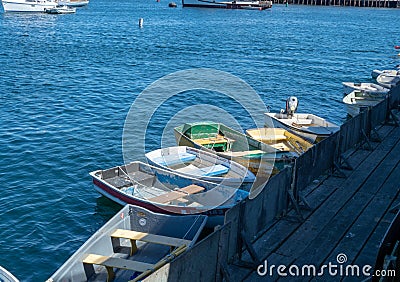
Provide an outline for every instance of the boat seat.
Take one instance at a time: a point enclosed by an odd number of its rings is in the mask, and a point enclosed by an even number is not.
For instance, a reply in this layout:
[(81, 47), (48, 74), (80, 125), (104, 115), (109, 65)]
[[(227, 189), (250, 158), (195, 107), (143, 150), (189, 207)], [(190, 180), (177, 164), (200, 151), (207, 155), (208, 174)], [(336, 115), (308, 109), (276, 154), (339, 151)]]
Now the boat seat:
[(148, 199), (149, 201), (158, 203), (163, 204), (173, 201), (191, 194), (195, 194), (196, 193), (201, 192), (206, 189), (205, 188), (197, 185), (192, 184), (183, 188), (178, 189), (158, 196), (151, 198)]
[(221, 136), (217, 136), (215, 137), (203, 138), (199, 139), (195, 139), (192, 141), (199, 145), (203, 146), (210, 149), (219, 147), (223, 149), (223, 151), (228, 151), (231, 149), (232, 145), (235, 141), (234, 139), (229, 138)]
[(296, 119), (296, 121), (292, 123), (299, 125), (308, 125), (312, 124), (312, 119)]
[(217, 176), (222, 175), (228, 172), (229, 168), (224, 166), (220, 164), (217, 165), (215, 165), (201, 168), (191, 165), (175, 170), (178, 172), (184, 173), (197, 176)]
[(132, 256), (137, 250), (136, 241), (140, 241), (157, 244), (164, 245), (172, 247), (176, 247), (184, 245), (188, 246), (192, 241), (183, 239), (171, 237), (140, 232), (130, 230), (120, 229), (116, 229), (110, 236), (114, 238), (122, 238), (129, 239), (131, 243), (131, 250), (130, 255)]
[(152, 264), (136, 261), (119, 258), (100, 255), (94, 254), (88, 254), (83, 258), (82, 262), (87, 265), (90, 265), (90, 269), (84, 268), (89, 271), (88, 278), (95, 273), (93, 265), (101, 265), (105, 267), (107, 271), (107, 281), (111, 281), (114, 279), (115, 275), (113, 268), (124, 269), (131, 270), (139, 272), (144, 272), (149, 269), (153, 269), (154, 265)]
[(264, 154), (268, 153), (267, 152), (260, 150), (251, 150), (249, 151), (228, 152), (226, 152), (223, 154), (233, 157), (245, 157), (253, 155)]
[(172, 155), (160, 156), (153, 159), (153, 162), (165, 166), (172, 166), (181, 163), (188, 162), (192, 161), (196, 159), (196, 155), (188, 153), (184, 152), (186, 153), (181, 153)]
[(275, 143), (277, 144), (273, 144), (269, 145), (279, 150), (280, 151), (290, 151), (290, 149), (286, 144), (282, 143)]

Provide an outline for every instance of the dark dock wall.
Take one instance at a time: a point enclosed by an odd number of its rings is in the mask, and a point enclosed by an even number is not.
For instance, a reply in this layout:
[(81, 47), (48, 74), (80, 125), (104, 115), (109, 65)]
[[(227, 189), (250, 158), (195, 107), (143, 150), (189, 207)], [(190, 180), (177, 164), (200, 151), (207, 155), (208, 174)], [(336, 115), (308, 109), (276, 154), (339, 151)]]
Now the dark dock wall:
[[(395, 8), (400, 7), (400, 1), (394, 0), (288, 0), (288, 4), (305, 5), (331, 6), (344, 6), (365, 7), (374, 7)], [(273, 0), (273, 4), (286, 4), (287, 0)]]

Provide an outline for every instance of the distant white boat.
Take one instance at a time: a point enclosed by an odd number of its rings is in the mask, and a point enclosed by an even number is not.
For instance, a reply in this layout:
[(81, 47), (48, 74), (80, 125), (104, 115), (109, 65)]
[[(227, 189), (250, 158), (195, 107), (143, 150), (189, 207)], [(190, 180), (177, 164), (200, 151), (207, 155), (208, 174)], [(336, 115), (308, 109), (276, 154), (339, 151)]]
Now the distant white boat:
[(85, 6), (89, 4), (89, 1), (87, 0), (60, 0), (59, 3), (60, 5), (72, 7), (81, 7)]
[(382, 86), (390, 89), (396, 86), (400, 83), (400, 75), (396, 75), (380, 74), (376, 79), (377, 83)]
[(360, 113), (360, 109), (363, 107), (370, 107), (374, 106), (380, 102), (384, 99), (384, 96), (380, 95), (374, 95), (370, 93), (354, 90), (343, 98), (343, 101), (346, 105), (347, 111), (350, 116), (355, 116)]
[(55, 7), (59, 4), (54, 0), (2, 0), (3, 7), (5, 12), (45, 12), (45, 9), (50, 9)]
[(347, 82), (343, 82), (344, 92), (344, 96), (345, 96), (351, 93), (351, 92), (355, 90), (362, 91), (379, 95), (386, 95), (388, 92), (390, 90), (380, 85), (372, 83), (361, 83)]
[(4, 268), (5, 267), (0, 266), (0, 281), (5, 282), (19, 282), (19, 281), (14, 275)]
[(400, 71), (398, 70), (378, 70), (376, 69), (371, 72), (371, 76), (374, 80), (375, 79), (381, 74), (396, 75), (400, 75)]

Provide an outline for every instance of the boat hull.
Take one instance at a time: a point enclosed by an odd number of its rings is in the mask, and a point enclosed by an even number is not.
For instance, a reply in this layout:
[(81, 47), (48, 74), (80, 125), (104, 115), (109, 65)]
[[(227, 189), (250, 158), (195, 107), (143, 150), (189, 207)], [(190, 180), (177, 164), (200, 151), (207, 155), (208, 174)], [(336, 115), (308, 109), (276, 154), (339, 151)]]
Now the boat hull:
[(29, 1), (8, 0), (4, 0), (2, 1), (3, 7), (5, 12), (45, 12), (45, 9), (49, 9), (53, 8), (57, 6), (57, 2), (41, 1)]
[(123, 193), (118, 193), (113, 187), (106, 184), (95, 179), (93, 179), (93, 183), (95, 186), (95, 190), (104, 196), (113, 201), (123, 206), (124, 205), (128, 204), (144, 208), (150, 211), (170, 215), (182, 215), (180, 216), (200, 214), (208, 216), (209, 218), (207, 221), (207, 227), (212, 228), (218, 225), (222, 225), (224, 221), (224, 216), (227, 211), (231, 207), (214, 208), (216, 209), (203, 211), (199, 209), (194, 208), (178, 207), (169, 207), (167, 211), (165, 208), (161, 208), (148, 202), (139, 199), (134, 197), (131, 197)]
[(10, 272), (6, 269), (4, 267), (0, 266), (0, 281), (5, 282), (19, 282), (19, 280)]
[(376, 78), (377, 83), (382, 86), (386, 88), (390, 89), (400, 84), (400, 76), (396, 75), (392, 75), (384, 74), (385, 73), (381, 74)]
[[(206, 122), (202, 122), (198, 123), (188, 124), (174, 128), (174, 132), (177, 144), (180, 146), (188, 146), (214, 153), (224, 158), (234, 161), (247, 168), (258, 177), (266, 178), (267, 179), (272, 175), (276, 174), (287, 165), (291, 164), (298, 155), (291, 152), (280, 152), (276, 149), (270, 146), (232, 129), (222, 124)], [(200, 130), (200, 135), (202, 130), (209, 130), (206, 128), (217, 127), (228, 139), (233, 141), (233, 144), (230, 149), (223, 148), (223, 151), (220, 151), (213, 147), (213, 148), (206, 147), (198, 143), (199, 141), (196, 136), (190, 137), (186, 136), (187, 132), (193, 130), (195, 131)], [(210, 133), (204, 132), (205, 136)], [(238, 147), (233, 148), (238, 145)]]

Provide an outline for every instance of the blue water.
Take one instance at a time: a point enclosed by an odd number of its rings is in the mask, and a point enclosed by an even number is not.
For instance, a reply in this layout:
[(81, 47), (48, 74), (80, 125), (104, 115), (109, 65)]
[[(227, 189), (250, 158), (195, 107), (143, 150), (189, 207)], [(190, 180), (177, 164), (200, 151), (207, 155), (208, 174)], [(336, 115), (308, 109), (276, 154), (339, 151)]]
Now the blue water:
[[(88, 172), (122, 164), (122, 133), (126, 115), (135, 97), (154, 81), (173, 72), (193, 68), (210, 68), (228, 72), (246, 81), (273, 110), (279, 110), (288, 96), (294, 95), (299, 98), (301, 111), (314, 113), (341, 124), (347, 116), (342, 101), (342, 81), (369, 81), (371, 70), (392, 68), (400, 62), (393, 45), (400, 45), (400, 9), (289, 6), (275, 5), (271, 10), (261, 11), (168, 8), (168, 1), (136, 0), (92, 0), (87, 8), (78, 9), (75, 15), (22, 14), (0, 13), (0, 200), (0, 264), (12, 272), (22, 281), (44, 281), (94, 232), (121, 207), (103, 198), (94, 190)], [(207, 93), (192, 91), (186, 95), (168, 101), (153, 118), (147, 136), (147, 149), (159, 147), (166, 120), (172, 117), (176, 108), (180, 110), (197, 103), (214, 105), (199, 113), (193, 112), (193, 118), (218, 119), (218, 109), (227, 112), (244, 127), (249, 120), (238, 105), (228, 99)], [(173, 131), (166, 131), (167, 138), (173, 146)], [(138, 18), (144, 18), (144, 28), (138, 28)]]

